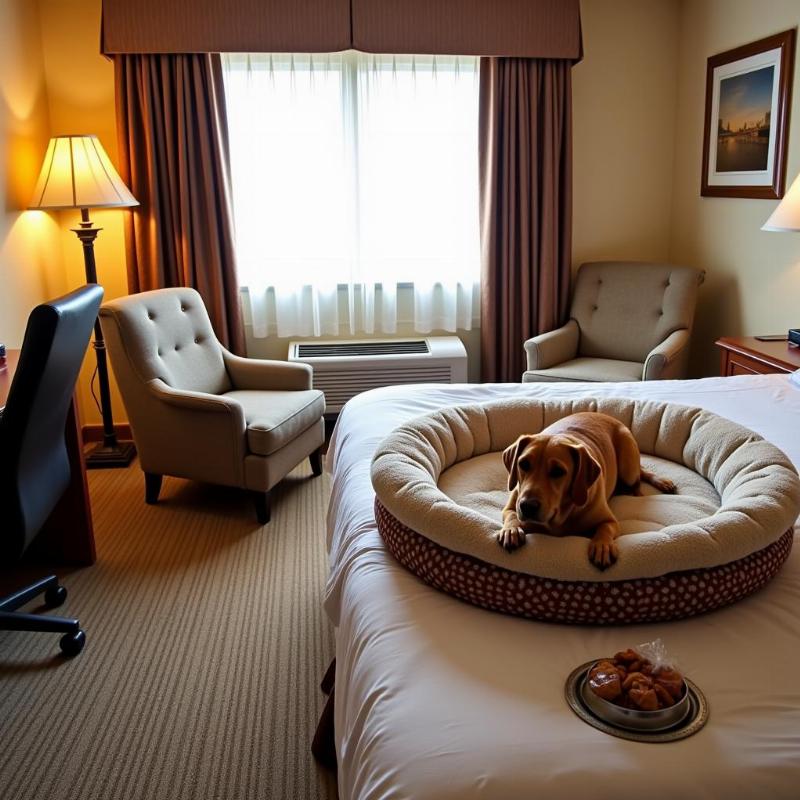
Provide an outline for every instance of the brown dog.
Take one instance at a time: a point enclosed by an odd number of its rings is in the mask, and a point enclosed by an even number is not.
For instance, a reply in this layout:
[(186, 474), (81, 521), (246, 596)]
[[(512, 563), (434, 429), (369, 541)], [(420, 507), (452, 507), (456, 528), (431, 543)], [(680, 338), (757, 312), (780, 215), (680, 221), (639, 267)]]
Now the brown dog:
[(639, 447), (629, 429), (621, 422), (605, 414), (594, 412), (582, 412), (563, 418), (536, 435), (523, 435), (503, 452), (504, 463), (509, 473), (508, 488), (511, 493), (503, 512), (503, 528), (495, 536), (500, 545), (510, 552), (524, 545), (527, 533), (539, 532), (556, 536), (571, 535), (590, 535), (589, 559), (598, 568), (605, 569), (617, 561), (619, 525), (608, 505), (609, 499), (617, 489), (639, 496), (641, 480), (663, 492), (674, 493), (676, 488), (672, 481), (660, 478), (641, 468)]

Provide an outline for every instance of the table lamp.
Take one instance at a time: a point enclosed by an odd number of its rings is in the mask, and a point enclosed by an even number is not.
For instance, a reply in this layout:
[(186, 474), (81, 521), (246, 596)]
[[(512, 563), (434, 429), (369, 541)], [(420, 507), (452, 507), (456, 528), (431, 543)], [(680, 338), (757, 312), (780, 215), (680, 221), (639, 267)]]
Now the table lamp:
[[(138, 203), (120, 178), (96, 136), (92, 135), (65, 135), (54, 137), (50, 141), (29, 209), (53, 210), (80, 209), (81, 219), (78, 227), (72, 229), (77, 235), (83, 247), (86, 278), (87, 283), (98, 283), (93, 244), (101, 228), (94, 226), (89, 217), (89, 208), (135, 207)], [(103, 440), (86, 453), (87, 467), (98, 468), (127, 466), (135, 454), (133, 442), (118, 442), (115, 432), (112, 412), (105, 343), (98, 319), (94, 326), (94, 341), (103, 425)]]
[[(761, 230), (783, 232), (800, 232), (800, 176), (799, 174), (776, 208), (763, 226)], [(800, 346), (800, 328), (791, 328), (788, 333), (789, 345)]]

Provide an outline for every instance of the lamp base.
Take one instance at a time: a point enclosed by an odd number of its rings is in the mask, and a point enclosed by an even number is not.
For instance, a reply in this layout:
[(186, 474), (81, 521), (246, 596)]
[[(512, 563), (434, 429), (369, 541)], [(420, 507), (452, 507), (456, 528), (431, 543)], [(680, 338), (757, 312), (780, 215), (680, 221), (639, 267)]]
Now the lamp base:
[(86, 468), (90, 469), (119, 468), (128, 466), (136, 454), (136, 449), (134, 443), (130, 441), (120, 441), (113, 448), (100, 443), (85, 451)]

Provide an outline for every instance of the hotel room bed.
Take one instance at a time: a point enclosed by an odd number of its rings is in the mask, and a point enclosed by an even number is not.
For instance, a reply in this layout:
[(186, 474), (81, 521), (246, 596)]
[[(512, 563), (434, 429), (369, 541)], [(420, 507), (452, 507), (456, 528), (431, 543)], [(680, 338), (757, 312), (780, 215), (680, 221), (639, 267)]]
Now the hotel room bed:
[[(385, 548), (375, 525), (369, 467), (375, 447), (392, 429), (414, 417), (448, 405), (485, 402), (510, 396), (544, 397), (613, 396), (662, 400), (702, 407), (747, 426), (774, 443), (800, 467), (800, 392), (782, 375), (621, 384), (548, 384), (391, 387), (362, 394), (346, 405), (335, 430), (328, 458), (333, 486), (327, 527), (331, 569), (325, 606), (336, 627), (337, 664), (335, 722), (341, 800), (513, 798), (646, 798), (796, 798), (800, 781), (800, 548), (795, 547), (782, 571), (763, 591), (726, 609), (676, 623), (605, 628), (575, 627), (539, 623), (480, 610), (432, 589), (397, 564)], [(610, 737), (586, 725), (571, 712), (562, 696), (566, 676), (580, 663), (661, 636), (686, 673), (704, 690), (712, 712), (708, 725), (692, 738), (668, 744), (643, 744)]]

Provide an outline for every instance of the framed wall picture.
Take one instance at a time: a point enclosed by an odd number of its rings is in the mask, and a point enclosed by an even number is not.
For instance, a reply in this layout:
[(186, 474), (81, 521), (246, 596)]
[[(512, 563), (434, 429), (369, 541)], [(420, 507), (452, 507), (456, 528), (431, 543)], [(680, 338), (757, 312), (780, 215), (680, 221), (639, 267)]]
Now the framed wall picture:
[(701, 195), (706, 196), (776, 199), (783, 197), (785, 182), (786, 154), (796, 34), (793, 29), (708, 58), (707, 70), (704, 139)]

